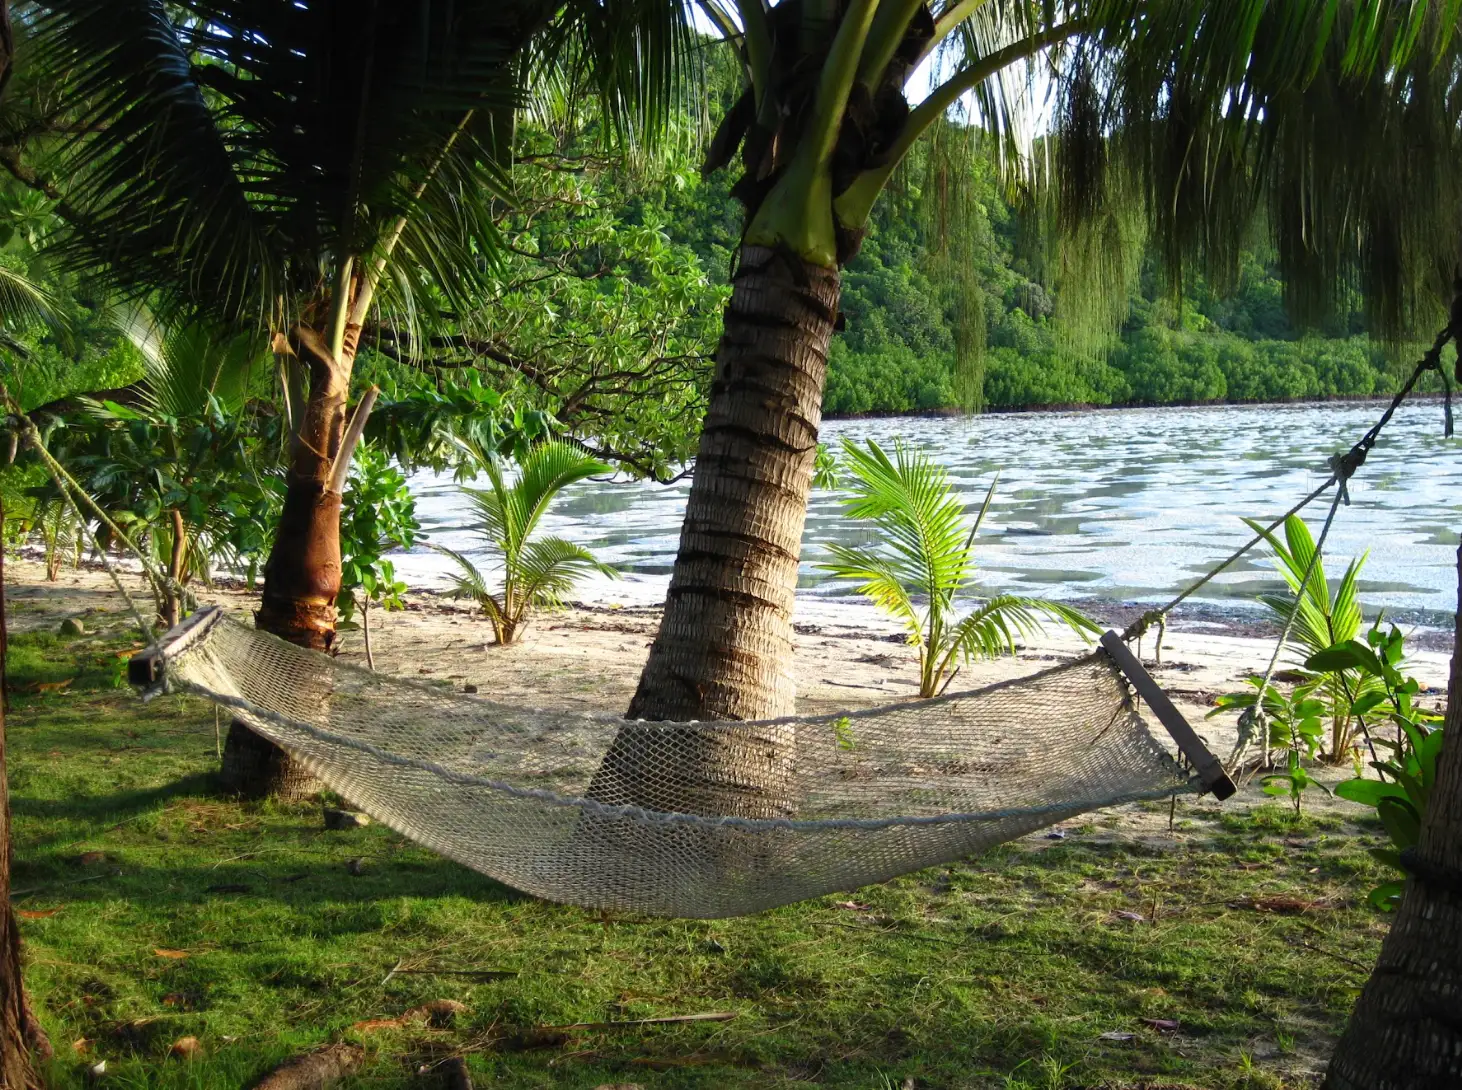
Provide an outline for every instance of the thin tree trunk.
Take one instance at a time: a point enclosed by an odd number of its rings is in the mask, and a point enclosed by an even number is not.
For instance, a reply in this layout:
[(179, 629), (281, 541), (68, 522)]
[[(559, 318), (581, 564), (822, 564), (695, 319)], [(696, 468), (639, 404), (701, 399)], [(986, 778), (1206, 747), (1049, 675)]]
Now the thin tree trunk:
[[(28, 1028), (29, 1020), (23, 991), (19, 929), (10, 904), (11, 839), (6, 760), (4, 704), (0, 701), (0, 1090), (30, 1090), (41, 1085), (31, 1065)], [(3, 542), (0, 542), (0, 604), (4, 597)], [(4, 637), (0, 634), (0, 660), (3, 660)], [(0, 526), (3, 526), (3, 506), (0, 506)], [(3, 661), (0, 661), (0, 678), (4, 673)]]
[(1423, 822), (1414, 869), (1376, 967), (1364, 989), (1329, 1066), (1325, 1090), (1453, 1090), (1462, 1085), (1462, 551), (1458, 549), (1459, 607), (1448, 691), (1444, 746), (1438, 762), (1437, 778)]
[(368, 668), (373, 672), (375, 668), (371, 638), (369, 616), (370, 600), (369, 595), (364, 595), (362, 601), (362, 629), (365, 654)]
[[(296, 329), (290, 343), (310, 372), (310, 389), (292, 448), (283, 510), (271, 553), (265, 565), (261, 605), (255, 616), (256, 627), (303, 647), (329, 653), (335, 642), (336, 601), (341, 586), (340, 521), (342, 494), (329, 488), (345, 432), (348, 390), (357, 329), (353, 332), (342, 362), (333, 362), (321, 337), (314, 330)], [(295, 800), (318, 792), (323, 785), (283, 751), (236, 720), (231, 724), (224, 751), (222, 774), (226, 788), (253, 797), (272, 795)]]
[[(807, 263), (791, 252), (744, 245), (729, 304), (679, 549), (660, 628), (628, 713), (631, 718), (678, 721), (763, 719), (795, 711), (792, 615), (802, 537), (818, 439), (827, 356), (841, 288), (837, 270)], [(779, 818), (790, 813), (791, 730), (781, 726), (753, 732), (708, 731), (672, 755), (662, 752), (653, 731), (630, 726), (621, 731), (590, 788), (591, 797), (690, 813)]]
[(185, 565), (187, 542), (186, 529), (180, 510), (174, 508), (171, 513), (173, 540), (168, 573), (171, 584), (163, 590), (167, 613), (164, 618), (165, 627), (171, 629), (181, 621), (182, 599), (180, 589)]

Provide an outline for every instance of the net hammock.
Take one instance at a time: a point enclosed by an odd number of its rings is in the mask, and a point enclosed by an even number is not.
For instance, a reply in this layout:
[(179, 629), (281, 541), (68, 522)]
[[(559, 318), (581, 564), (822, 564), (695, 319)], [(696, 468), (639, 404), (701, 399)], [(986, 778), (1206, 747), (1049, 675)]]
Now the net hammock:
[[(732, 723), (646, 723), (607, 716), (517, 707), (364, 670), (247, 627), (212, 607), (196, 614), (135, 661), (133, 680), (159, 690), (189, 691), (225, 706), (367, 814), (426, 847), (525, 893), (596, 909), (659, 916), (712, 918), (746, 914), (950, 862), (1092, 809), (1205, 789), (1204, 776), (1188, 773), (1150, 730), (1128, 678), (1109, 648), (1029, 677), (955, 695), (844, 714)], [(1222, 795), (1226, 778), (1195, 737), (1180, 740)]]

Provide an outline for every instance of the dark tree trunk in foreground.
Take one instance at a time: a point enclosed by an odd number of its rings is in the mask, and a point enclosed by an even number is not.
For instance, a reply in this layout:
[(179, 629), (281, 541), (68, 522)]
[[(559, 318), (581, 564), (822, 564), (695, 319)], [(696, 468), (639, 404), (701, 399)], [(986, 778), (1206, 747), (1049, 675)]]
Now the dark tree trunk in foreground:
[(1448, 690), (1445, 743), (1439, 761), (1436, 783), (1424, 816), (1416, 863), (1374, 972), (1365, 987), (1329, 1066), (1326, 1090), (1455, 1090), (1462, 1085), (1462, 553), (1459, 549), (1459, 613)]
[[(730, 300), (680, 544), (662, 621), (628, 714), (632, 718), (667, 721), (759, 719), (791, 714), (795, 707), (792, 615), (801, 543), (818, 439), (827, 356), (839, 299), (839, 272), (806, 262), (791, 252), (744, 245)], [(763, 817), (787, 817), (794, 805), (785, 792), (791, 776), (791, 733), (782, 727), (733, 736), (711, 731), (668, 755), (653, 734), (630, 726), (620, 731), (589, 791), (592, 797), (679, 812)]]
[(791, 253), (746, 245), (743, 250), (727, 312), (679, 548), (662, 621), (629, 712), (630, 717), (660, 720), (741, 720), (790, 714), (794, 710), (795, 686), (791, 668), (793, 598), (819, 431), (827, 356), (839, 299), (838, 270), (809, 264)]
[[(349, 381), (358, 329), (348, 338), (345, 364), (333, 362), (321, 338), (311, 330), (297, 330), (290, 344), (309, 373), (309, 392), (291, 454), (284, 507), (271, 553), (265, 566), (261, 606), (255, 616), (257, 627), (300, 646), (328, 653), (335, 643), (336, 600), (341, 586), (340, 522), (342, 494), (333, 486), (336, 462), (345, 438)], [(253, 797), (272, 795), (287, 799), (305, 798), (324, 786), (282, 750), (235, 719), (230, 728), (223, 757), (223, 781), (227, 788)]]
[[(19, 930), (10, 903), (11, 838), (6, 759), (4, 701), (0, 699), (0, 1090), (31, 1090), (41, 1085), (31, 1066), (27, 1011), (23, 989)], [(0, 678), (4, 677), (3, 660), (3, 553), (0, 553)], [(3, 507), (0, 507), (0, 529), (3, 529)]]

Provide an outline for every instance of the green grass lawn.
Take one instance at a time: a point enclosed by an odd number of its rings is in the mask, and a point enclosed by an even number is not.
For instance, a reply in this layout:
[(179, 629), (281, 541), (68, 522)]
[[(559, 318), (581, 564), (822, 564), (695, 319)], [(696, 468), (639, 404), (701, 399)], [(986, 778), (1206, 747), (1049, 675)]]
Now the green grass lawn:
[[(419, 849), (382, 827), (326, 832), (318, 807), (241, 803), (216, 793), (214, 711), (196, 700), (166, 697), (145, 705), (119, 687), (118, 642), (23, 634), (12, 639), (11, 791), (15, 823), (15, 907), (23, 913), (28, 987), (56, 1048), (54, 1086), (84, 1086), (84, 1066), (106, 1059), (105, 1086), (235, 1088), (295, 1052), (343, 1038), (366, 1046), (368, 1065), (347, 1087), (429, 1087), (417, 1069), (449, 1055), (465, 1054), (479, 1085), (535, 1087), (884, 1087), (1122, 1088), (1311, 1086), (1377, 951), (1386, 921), (1364, 905), (1365, 890), (1382, 876), (1364, 851), (1379, 835), (1331, 816), (1293, 820), (1277, 807), (1221, 814), (1208, 802), (1180, 807), (1177, 837), (1142, 846), (1107, 835), (1101, 814), (1060, 841), (1035, 839), (884, 885), (731, 921), (680, 921), (611, 917), (533, 900)], [(467, 1005), (454, 1026), (363, 1026), (439, 998)], [(606, 1028), (602, 1023), (707, 1012), (735, 1012), (732, 1020)], [(170, 1044), (187, 1035), (202, 1041), (201, 1059), (169, 1059)], [(65, 691), (35, 688), (74, 677)]]

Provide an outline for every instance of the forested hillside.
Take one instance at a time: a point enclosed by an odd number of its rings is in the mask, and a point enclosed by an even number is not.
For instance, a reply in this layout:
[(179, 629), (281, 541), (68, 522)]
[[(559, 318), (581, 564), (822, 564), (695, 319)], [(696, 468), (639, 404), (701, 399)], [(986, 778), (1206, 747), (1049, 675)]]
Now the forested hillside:
[[(1188, 278), (1180, 308), (1150, 258), (1130, 286), (1127, 318), (1104, 344), (1068, 335), (1060, 316), (1058, 288), (1043, 276), (1016, 215), (989, 168), (975, 182), (980, 218), (972, 230), (973, 277), (954, 275), (930, 246), (931, 220), (916, 184), (885, 195), (859, 254), (845, 271), (844, 328), (834, 342), (824, 411), (833, 414), (1015, 408), (1058, 405), (1273, 400), (1372, 395), (1393, 390), (1395, 370), (1382, 348), (1369, 341), (1359, 303), (1316, 330), (1297, 330), (1285, 313), (1282, 284), (1262, 252), (1245, 252), (1236, 289), (1220, 296), (1199, 277)], [(696, 251), (713, 282), (725, 283), (739, 218), (724, 175), (701, 181), (686, 173), (676, 186), (645, 200), (656, 205), (672, 239)], [(955, 359), (961, 283), (973, 279), (984, 344), (962, 371)]]

